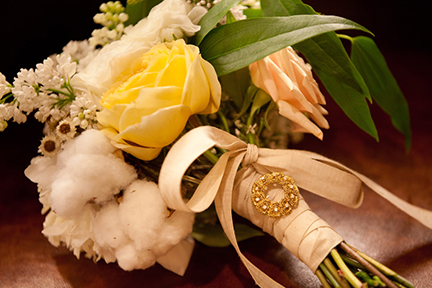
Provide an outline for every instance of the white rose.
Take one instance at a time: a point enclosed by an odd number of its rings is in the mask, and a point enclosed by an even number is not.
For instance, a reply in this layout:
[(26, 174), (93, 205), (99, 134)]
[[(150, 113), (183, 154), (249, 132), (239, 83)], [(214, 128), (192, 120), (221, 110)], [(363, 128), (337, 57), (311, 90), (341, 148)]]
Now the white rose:
[(87, 93), (93, 98), (92, 100), (99, 105), (99, 100), (103, 93), (109, 90), (110, 86), (115, 82), (117, 77), (130, 66), (133, 61), (146, 52), (152, 47), (158, 43), (173, 40), (173, 33), (176, 38), (181, 38), (193, 36), (200, 28), (201, 26), (195, 25), (204, 14), (202, 10), (193, 9), (193, 5), (189, 4), (181, 0), (165, 0), (151, 10), (149, 16), (143, 19), (134, 26), (125, 31), (126, 34), (118, 41), (113, 42), (103, 47), (100, 52), (88, 65), (85, 69), (78, 73), (71, 79), (71, 83), (74, 88)]

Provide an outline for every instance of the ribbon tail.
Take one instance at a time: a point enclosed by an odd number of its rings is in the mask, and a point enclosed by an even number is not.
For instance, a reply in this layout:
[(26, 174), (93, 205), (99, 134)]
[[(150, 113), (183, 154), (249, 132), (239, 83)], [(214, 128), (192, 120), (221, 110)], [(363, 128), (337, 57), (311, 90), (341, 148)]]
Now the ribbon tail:
[(401, 210), (415, 219), (430, 229), (432, 229), (432, 211), (416, 206), (405, 201), (395, 195), (372, 180), (364, 175), (353, 170), (335, 161), (329, 159), (320, 155), (314, 153), (313, 159), (314, 158), (319, 161), (329, 163), (327, 164), (339, 167), (345, 170), (357, 177), (361, 181), (372, 190), (385, 199)]
[(279, 284), (258, 268), (243, 255), (238, 245), (235, 234), (232, 216), (232, 194), (236, 173), (244, 154), (241, 154), (230, 161), (227, 166), (226, 171), (226, 176), (221, 184), (219, 191), (216, 196), (215, 203), (216, 210), (222, 226), (228, 238), (238, 254), (243, 263), (250, 273), (258, 286), (265, 288), (283, 288), (283, 286)]
[(352, 171), (352, 173), (358, 177), (363, 183), (371, 189), (394, 205), (398, 208), (418, 221), (430, 229), (432, 229), (432, 211), (416, 206), (407, 202), (396, 196), (390, 192), (367, 177), (359, 173)]

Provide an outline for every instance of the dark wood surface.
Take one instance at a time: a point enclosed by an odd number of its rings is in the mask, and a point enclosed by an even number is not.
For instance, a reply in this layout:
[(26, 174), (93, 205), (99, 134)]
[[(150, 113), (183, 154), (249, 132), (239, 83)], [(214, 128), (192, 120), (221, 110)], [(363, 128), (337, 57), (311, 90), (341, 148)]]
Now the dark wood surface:
[[(124, 272), (115, 264), (107, 264), (101, 261), (96, 264), (86, 258), (78, 259), (66, 249), (53, 247), (41, 233), (44, 216), (40, 214), (41, 206), (38, 201), (37, 187), (24, 177), (23, 171), (36, 154), (42, 127), (33, 120), (25, 125), (13, 125), (0, 135), (0, 196), (0, 287), (241, 287), (255, 287), (254, 283), (232, 247), (222, 248), (211, 248), (197, 243), (188, 269), (183, 277), (177, 276), (158, 265), (143, 271)], [(403, 137), (392, 127), (389, 119), (380, 109), (372, 105), (372, 114), (377, 123), (380, 139), (379, 144), (352, 124), (329, 97), (327, 108), (330, 112), (328, 119), (332, 128), (326, 132), (322, 142), (309, 135), (293, 148), (314, 151), (336, 160), (366, 175), (408, 202), (432, 211), (432, 122), (431, 118), (432, 64), (431, 49), (417, 36), (430, 31), (430, 27), (417, 26), (415, 31), (403, 41), (408, 26), (415, 27), (415, 18), (405, 19), (406, 23), (398, 18), (403, 12), (401, 8), (386, 9), (379, 1), (350, 1), (351, 5), (343, 4), (348, 1), (325, 1), (329, 5), (324, 7), (323, 1), (308, 1), (319, 11), (341, 15), (363, 24), (376, 33), (389, 65), (408, 99), (412, 119), (413, 145), (409, 154), (405, 153)], [(359, 209), (351, 210), (306, 192), (302, 193), (313, 210), (331, 225), (351, 244), (399, 272), (420, 287), (430, 287), (432, 282), (432, 232), (366, 188), (364, 203)], [(305, 265), (299, 261), (269, 236), (263, 236), (239, 243), (243, 253), (262, 270), (286, 287), (320, 287), (319, 283)], [(15, 38), (17, 42), (8, 42), (12, 50), (2, 50), (1, 71), (32, 67), (51, 53), (58, 52), (67, 40), (54, 42), (52, 47), (43, 42), (44, 52), (22, 39), (40, 32), (27, 33), (32, 26), (28, 21), (27, 26), (9, 23), (10, 30), (23, 32)], [(60, 24), (73, 30), (81, 27), (72, 23), (68, 12)], [(35, 14), (47, 17), (42, 10), (33, 10), (34, 13), (13, 11), (14, 15), (24, 14), (30, 17)], [(22, 51), (30, 51), (33, 47), (39, 54), (28, 59), (29, 55), (21, 57)], [(65, 39), (77, 39), (88, 37), (78, 34)], [(8, 16), (11, 20), (20, 21), (17, 17)], [(95, 13), (86, 11), (82, 14), (91, 15)], [(380, 23), (378, 17), (384, 17)], [(379, 9), (374, 10), (374, 3)]]

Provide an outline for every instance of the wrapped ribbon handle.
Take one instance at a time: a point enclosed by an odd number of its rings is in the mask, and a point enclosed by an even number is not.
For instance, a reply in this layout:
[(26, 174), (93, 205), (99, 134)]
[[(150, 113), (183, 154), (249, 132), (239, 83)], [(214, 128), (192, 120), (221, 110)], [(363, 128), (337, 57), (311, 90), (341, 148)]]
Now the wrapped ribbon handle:
[[(276, 150), (261, 148), (245, 143), (233, 135), (211, 126), (203, 126), (192, 130), (175, 143), (167, 155), (160, 171), (159, 184), (162, 197), (170, 208), (190, 212), (201, 212), (208, 208), (214, 200), (221, 224), (227, 236), (257, 284), (263, 287), (282, 287), (255, 266), (242, 254), (236, 241), (232, 217), (232, 209), (272, 235), (314, 271), (331, 250), (343, 240), (330, 226), (312, 212), (301, 197), (298, 209), (290, 215), (275, 219), (259, 213), (253, 206), (250, 197), (251, 187), (258, 178), (265, 174), (279, 171), (293, 178), (299, 187), (336, 202), (355, 209), (360, 206), (363, 198), (362, 183), (432, 230), (432, 212), (415, 206), (404, 201), (366, 177), (337, 162), (315, 153), (297, 150)], [(181, 181), (188, 167), (203, 153), (214, 146), (229, 150), (225, 152), (200, 184), (191, 199), (186, 203), (181, 192)], [(280, 198), (280, 192), (275, 195)], [(241, 164), (243, 169), (238, 170)]]

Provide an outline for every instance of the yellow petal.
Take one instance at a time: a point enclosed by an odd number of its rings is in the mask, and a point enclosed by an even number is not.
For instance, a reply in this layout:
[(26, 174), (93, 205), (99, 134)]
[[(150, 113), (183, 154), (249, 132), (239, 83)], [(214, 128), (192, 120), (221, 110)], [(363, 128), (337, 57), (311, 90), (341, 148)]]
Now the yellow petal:
[(163, 148), (157, 147), (159, 148), (152, 148), (137, 146), (115, 142), (112, 142), (113, 146), (124, 151), (125, 152), (130, 154), (137, 158), (145, 161), (149, 161), (155, 159), (159, 154), (162, 149)]
[(198, 57), (207, 79), (208, 83), (209, 83), (210, 91), (211, 95), (210, 100), (207, 106), (203, 111), (199, 112), (201, 114), (209, 114), (217, 112), (219, 108), (221, 100), (221, 86), (214, 68), (210, 63), (205, 60), (199, 55)]
[(158, 87), (156, 88), (145, 88), (141, 89), (140, 94), (136, 101), (125, 109), (123, 113), (120, 117), (119, 127), (119, 131), (122, 131), (126, 129), (130, 126), (141, 122), (141, 117), (149, 115), (155, 113), (157, 110), (172, 106), (175, 106), (180, 104), (181, 97), (182, 93), (182, 89), (178, 87)]
[(209, 84), (205, 73), (198, 58), (196, 58), (192, 63), (189, 70), (187, 74), (186, 82), (184, 87), (182, 100), (182, 104), (190, 107), (193, 114), (200, 113), (206, 109), (209, 103), (211, 97)]
[(134, 156), (139, 159), (146, 161), (152, 160), (158, 156), (162, 148), (153, 148), (137, 146), (132, 143), (127, 143), (121, 139), (118, 141), (118, 132), (111, 128), (105, 128), (101, 130), (104, 135), (111, 139), (111, 144), (115, 147), (124, 151)]
[(109, 139), (114, 140), (117, 138), (118, 133), (119, 132), (114, 129), (109, 127), (107, 128), (102, 128), (101, 131), (104, 135), (108, 137)]
[(119, 104), (114, 106), (110, 109), (104, 109), (100, 112), (97, 112), (97, 119), (100, 125), (104, 127), (112, 127), (118, 131), (119, 131), (120, 127), (119, 123), (120, 121), (121, 116), (127, 107), (127, 105), (125, 104)]
[(155, 86), (161, 87), (164, 86), (171, 86), (184, 87), (186, 78), (187, 69), (184, 55), (175, 55), (168, 64), (162, 71), (158, 76), (156, 80)]
[(117, 104), (128, 104), (134, 101), (138, 96), (140, 87), (135, 87), (137, 88), (132, 88), (128, 90), (116, 93), (116, 92), (108, 94), (110, 95), (105, 96), (101, 99), (101, 103), (104, 108), (110, 109)]
[(144, 116), (141, 118), (141, 122), (130, 126), (123, 130), (117, 137), (129, 142), (132, 142), (138, 145), (148, 147), (162, 147), (170, 144), (177, 138), (184, 128), (191, 113), (191, 111), (189, 107), (182, 105), (178, 105), (161, 109), (150, 115)]

